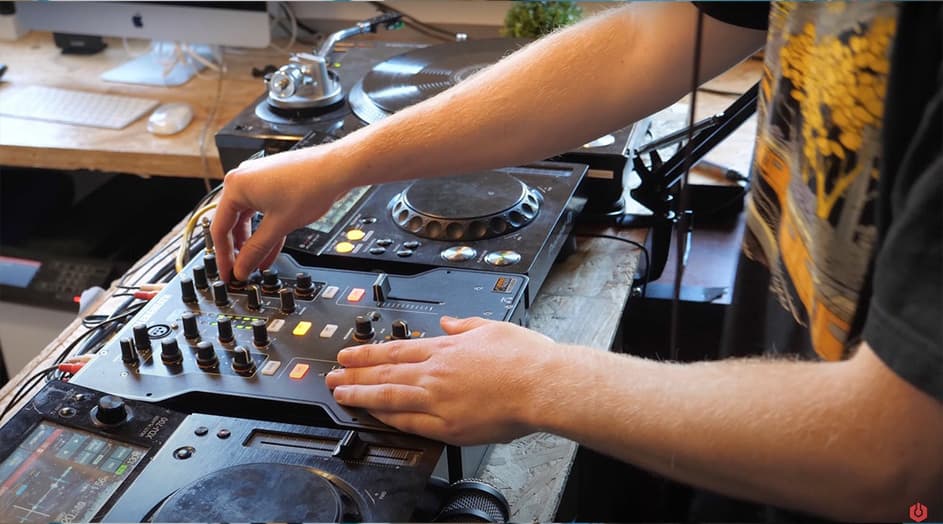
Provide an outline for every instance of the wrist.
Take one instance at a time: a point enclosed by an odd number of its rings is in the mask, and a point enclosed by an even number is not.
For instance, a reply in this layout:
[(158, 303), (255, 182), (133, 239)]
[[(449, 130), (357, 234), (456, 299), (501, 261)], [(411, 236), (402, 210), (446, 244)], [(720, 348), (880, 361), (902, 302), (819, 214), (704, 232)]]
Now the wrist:
[(525, 381), (525, 387), (517, 409), (517, 422), (527, 428), (528, 432), (544, 432), (559, 433), (561, 426), (561, 419), (567, 418), (567, 407), (570, 403), (568, 400), (575, 385), (570, 379), (574, 361), (580, 358), (578, 354), (588, 348), (553, 342), (546, 347), (539, 353), (540, 357), (536, 362), (524, 363), (523, 369), (531, 368), (530, 379)]

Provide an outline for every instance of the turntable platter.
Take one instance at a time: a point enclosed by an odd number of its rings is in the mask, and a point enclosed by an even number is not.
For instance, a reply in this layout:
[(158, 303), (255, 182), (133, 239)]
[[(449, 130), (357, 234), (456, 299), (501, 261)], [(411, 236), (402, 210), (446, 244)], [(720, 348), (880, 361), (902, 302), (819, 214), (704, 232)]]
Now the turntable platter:
[(213, 472), (176, 491), (163, 502), (151, 518), (152, 522), (335, 522), (360, 516), (355, 510), (345, 509), (345, 500), (350, 505), (350, 500), (330, 479), (307, 467), (280, 464), (259, 464), (233, 466)]
[(492, 64), (530, 42), (528, 39), (486, 39), (452, 43), (423, 48), (393, 57), (375, 66), (351, 91), (349, 100), (354, 113), (364, 121), (371, 123), (402, 109), (431, 97), (455, 85), (480, 70)]

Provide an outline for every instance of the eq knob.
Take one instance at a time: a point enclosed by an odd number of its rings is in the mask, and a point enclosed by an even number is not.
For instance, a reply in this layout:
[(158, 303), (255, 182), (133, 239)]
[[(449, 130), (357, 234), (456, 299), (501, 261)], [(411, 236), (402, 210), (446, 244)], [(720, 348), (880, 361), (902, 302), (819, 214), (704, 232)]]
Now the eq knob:
[(249, 309), (253, 310), (257, 310), (261, 309), (261, 291), (258, 285), (252, 284), (247, 287), (247, 305)]
[(281, 283), (278, 270), (270, 267), (262, 272), (262, 287), (263, 291), (275, 293), (281, 286)]
[(354, 339), (361, 342), (368, 341), (373, 338), (375, 333), (373, 328), (372, 321), (367, 317), (359, 314), (355, 319), (355, 327), (353, 335)]
[(269, 343), (269, 338), (266, 323), (266, 321), (261, 319), (254, 319), (251, 323), (253, 334), (253, 343), (258, 347), (266, 347)]
[(226, 284), (221, 281), (213, 282), (214, 303), (219, 307), (225, 307), (229, 305), (228, 293), (226, 288)]
[(193, 280), (194, 284), (197, 289), (204, 290), (208, 289), (209, 285), (207, 277), (206, 268), (202, 265), (195, 265), (192, 270)]
[(138, 323), (133, 326), (133, 335), (135, 347), (139, 353), (143, 354), (151, 350), (151, 345), (146, 324)]
[(105, 426), (115, 426), (120, 424), (129, 419), (130, 413), (123, 399), (119, 397), (111, 395), (104, 395), (99, 399), (95, 408), (93, 408), (93, 416), (95, 421)]
[(249, 282), (237, 279), (235, 275), (233, 270), (230, 270), (229, 281), (229, 288), (234, 291), (243, 291)]
[(197, 302), (197, 298), (194, 286), (193, 280), (185, 276), (180, 278), (181, 294), (181, 298), (184, 303), (189, 304), (193, 304)]
[(232, 323), (231, 318), (224, 316), (220, 316), (217, 320), (218, 335), (219, 341), (225, 344), (233, 342), (234, 338)]
[(134, 365), (138, 365), (138, 358), (134, 348), (133, 341), (129, 338), (125, 337), (120, 339), (119, 344), (122, 356), (122, 360), (125, 364)]
[(213, 279), (217, 279), (219, 275), (217, 263), (215, 255), (211, 254), (204, 255), (203, 261), (205, 268), (207, 277)]
[(280, 289), (279, 292), (280, 302), (281, 300), (280, 310), (285, 313), (291, 313), (295, 311), (295, 303), (294, 296), (293, 292), (289, 289)]
[(392, 338), (399, 340), (412, 338), (408, 326), (407, 322), (404, 320), (395, 320), (392, 324)]
[(198, 328), (197, 317), (193, 313), (187, 312), (181, 315), (185, 338), (189, 340), (196, 340), (200, 338), (199, 327)]
[(300, 272), (296, 274), (295, 292), (298, 296), (304, 298), (310, 298), (314, 293), (314, 288), (311, 275), (305, 272)]
[(167, 366), (180, 364), (182, 361), (182, 354), (180, 350), (176, 338), (167, 338), (161, 341), (161, 360)]
[(249, 351), (245, 348), (241, 346), (237, 346), (234, 350), (234, 355), (232, 363), (232, 367), (234, 371), (242, 375), (250, 375), (255, 372), (255, 364)]
[(197, 363), (200, 368), (206, 370), (215, 368), (219, 362), (214, 348), (211, 342), (207, 341), (202, 341), (197, 344)]

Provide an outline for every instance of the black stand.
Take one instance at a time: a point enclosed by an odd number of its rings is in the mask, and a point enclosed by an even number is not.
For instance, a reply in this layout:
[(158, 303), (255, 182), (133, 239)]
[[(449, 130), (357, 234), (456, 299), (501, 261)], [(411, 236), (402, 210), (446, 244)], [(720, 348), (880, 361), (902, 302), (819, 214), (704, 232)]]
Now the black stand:
[[(622, 215), (616, 219), (617, 225), (628, 227), (648, 227), (652, 230), (649, 236), (651, 258), (650, 265), (644, 272), (644, 282), (656, 280), (661, 276), (668, 258), (673, 228), (680, 227), (687, 235), (684, 252), (679, 254), (686, 261), (693, 224), (693, 213), (689, 210), (678, 210), (685, 171), (734, 131), (755, 112), (759, 84), (755, 84), (736, 100), (723, 112), (696, 123), (692, 126), (653, 141), (630, 153), (635, 170), (641, 179), (641, 184), (629, 192), (635, 200), (652, 211), (652, 215)], [(657, 150), (686, 139), (690, 133), (691, 141), (668, 159), (663, 162)], [(649, 157), (649, 164), (644, 163), (643, 157), (646, 153)]]

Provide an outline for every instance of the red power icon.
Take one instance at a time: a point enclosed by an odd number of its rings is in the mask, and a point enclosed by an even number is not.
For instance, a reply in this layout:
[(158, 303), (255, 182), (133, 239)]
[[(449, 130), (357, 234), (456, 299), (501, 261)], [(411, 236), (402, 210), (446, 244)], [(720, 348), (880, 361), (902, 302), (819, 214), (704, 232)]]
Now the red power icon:
[(927, 517), (927, 507), (919, 502), (915, 502), (910, 508), (909, 514), (912, 521), (919, 523), (924, 521)]

